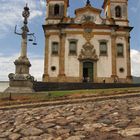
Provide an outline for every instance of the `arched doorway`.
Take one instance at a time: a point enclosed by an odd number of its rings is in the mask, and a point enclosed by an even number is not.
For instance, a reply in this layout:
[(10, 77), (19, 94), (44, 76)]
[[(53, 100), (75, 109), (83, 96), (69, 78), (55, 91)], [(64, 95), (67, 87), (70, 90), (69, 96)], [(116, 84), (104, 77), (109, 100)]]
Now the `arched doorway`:
[(83, 62), (83, 82), (93, 82), (94, 78), (93, 75), (94, 77), (94, 67), (93, 69), (94, 65), (93, 62)]

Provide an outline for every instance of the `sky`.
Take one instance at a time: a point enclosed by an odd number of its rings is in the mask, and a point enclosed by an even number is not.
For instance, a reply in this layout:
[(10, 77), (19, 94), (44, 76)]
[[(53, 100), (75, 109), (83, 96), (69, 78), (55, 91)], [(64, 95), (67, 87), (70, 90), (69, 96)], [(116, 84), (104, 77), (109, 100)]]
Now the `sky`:
[[(44, 36), (42, 26), (43, 25), (45, 21), (46, 11), (46, 0), (0, 0), (0, 54), (0, 81), (7, 81), (8, 79), (8, 74), (10, 73), (14, 73), (15, 71), (15, 66), (13, 62), (19, 57), (21, 46), (21, 37), (19, 36), (14, 34), (14, 29), (16, 24), (17, 26), (17, 32), (21, 32), (20, 28), (22, 27), (23, 18), (22, 18), (21, 14), (26, 3), (28, 3), (29, 8), (31, 13), (30, 14), (29, 23), (28, 25), (31, 33), (34, 32), (37, 39), (38, 46), (33, 46), (32, 43), (28, 42), (28, 57), (32, 65), (30, 72), (37, 80), (42, 80), (43, 71), (44, 65)], [(140, 9), (140, 0), (129, 0), (128, 4), (128, 8), (129, 16), (130, 26), (134, 27), (134, 28), (131, 33), (131, 55), (132, 75), (135, 76), (140, 76), (140, 15), (139, 17)], [(80, 7), (84, 7), (86, 0), (70, 0), (70, 6), (68, 9), (68, 15), (72, 17), (74, 17), (74, 11), (75, 9)], [(101, 8), (104, 0), (91, 0), (91, 4), (95, 7), (104, 10)]]

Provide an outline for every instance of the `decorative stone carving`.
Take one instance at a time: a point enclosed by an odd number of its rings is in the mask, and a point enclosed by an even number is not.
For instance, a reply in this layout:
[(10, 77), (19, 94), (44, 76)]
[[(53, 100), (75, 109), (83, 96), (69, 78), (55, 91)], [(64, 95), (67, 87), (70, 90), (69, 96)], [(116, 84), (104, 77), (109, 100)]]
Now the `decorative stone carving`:
[(83, 49), (82, 49), (78, 59), (81, 60), (85, 60), (89, 59), (95, 61), (97, 61), (98, 60), (98, 56), (96, 55), (96, 51), (94, 47), (94, 46), (87, 42), (84, 46), (83, 44)]
[(28, 65), (26, 66), (31, 67), (31, 65), (28, 59), (29, 58), (24, 58), (20, 57), (16, 60), (15, 60), (14, 64), (17, 65)]
[(34, 82), (34, 77), (29, 74), (16, 74), (10, 73), (8, 76), (10, 80), (11, 81), (18, 80), (23, 81), (28, 80), (32, 82)]
[(91, 22), (85, 22), (87, 23), (83, 23), (82, 26), (84, 30), (83, 36), (86, 40), (87, 42), (91, 42), (90, 41), (93, 37), (94, 35), (92, 31), (93, 31), (93, 26), (94, 28), (95, 24)]
[(84, 34), (83, 35), (87, 42), (91, 42), (90, 41), (94, 35), (93, 34), (92, 32), (84, 32)]
[(84, 23), (87, 22), (85, 23), (90, 22), (95, 22), (96, 20), (96, 16), (94, 15), (83, 15), (81, 19), (81, 23)]

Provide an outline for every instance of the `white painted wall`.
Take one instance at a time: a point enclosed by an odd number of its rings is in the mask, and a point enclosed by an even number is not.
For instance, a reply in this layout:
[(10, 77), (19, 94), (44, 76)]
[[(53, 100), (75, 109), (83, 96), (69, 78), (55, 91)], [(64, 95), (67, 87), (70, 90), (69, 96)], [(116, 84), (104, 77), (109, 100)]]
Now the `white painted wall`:
[[(99, 57), (99, 59), (97, 63), (97, 76), (100, 77), (110, 77), (112, 73), (111, 56), (111, 41), (110, 36), (106, 35), (107, 36), (101, 35), (96, 35), (92, 38), (91, 42), (92, 46), (93, 44), (96, 51), (96, 53)], [(84, 39), (82, 35), (68, 35), (66, 39), (67, 39), (66, 44), (65, 63), (65, 72), (67, 76), (75, 77), (79, 77), (79, 62), (78, 57), (80, 53), (83, 46), (86, 42), (85, 37)], [(100, 39), (104, 39), (108, 40), (108, 56), (99, 56), (99, 40), (102, 40)], [(80, 41), (78, 41), (77, 56), (69, 56), (69, 43), (68, 39), (76, 39)]]
[[(95, 35), (91, 42), (92, 42), (92, 45), (93, 43), (96, 50), (97, 55), (99, 56), (99, 60), (97, 62), (97, 77), (110, 77), (112, 73), (112, 69), (111, 56), (111, 39), (109, 35)], [(99, 44), (99, 40), (102, 40), (103, 39), (108, 41), (108, 55), (106, 56), (100, 56)]]
[[(65, 47), (65, 72), (66, 76), (71, 77), (79, 77), (79, 73), (80, 63), (78, 59), (78, 57), (81, 52), (81, 50), (86, 41), (82, 34), (81, 35), (71, 34), (67, 34), (66, 38)], [(112, 65), (111, 46), (111, 39), (110, 35), (95, 35), (90, 41), (93, 46), (94, 44), (94, 47), (96, 51), (96, 53), (99, 58), (99, 59), (97, 62), (97, 77), (110, 77), (112, 74)], [(55, 41), (60, 42), (59, 38), (60, 37), (56, 35), (52, 35), (50, 38), (49, 43), (49, 67), (48, 71), (50, 76), (53, 77), (57, 77), (59, 73), (59, 56), (55, 56), (51, 55), (51, 45), (53, 41)], [(126, 78), (127, 74), (127, 68), (126, 49), (126, 41), (124, 37), (120, 36), (121, 37), (117, 37), (116, 41), (116, 45), (117, 43), (121, 43), (124, 44), (124, 57), (117, 57), (116, 63), (117, 65), (117, 74), (119, 78)], [(108, 55), (106, 56), (100, 56), (99, 45), (99, 41), (103, 39), (108, 41)], [(74, 39), (78, 40), (77, 45), (77, 55), (69, 55), (69, 39)], [(56, 71), (52, 71), (51, 68), (51, 66), (56, 66)], [(118, 70), (122, 67), (125, 71), (122, 73)]]
[[(127, 74), (127, 65), (126, 52), (126, 41), (124, 37), (117, 37), (116, 41), (116, 45), (117, 43), (121, 43), (124, 44), (124, 57), (117, 57), (117, 74), (119, 78), (126, 78)], [(124, 67), (124, 72), (122, 73), (118, 70), (122, 67), (123, 69)]]
[[(51, 37), (50, 35), (49, 44), (49, 63), (48, 72), (51, 78), (52, 77), (57, 77), (59, 73), (59, 55), (57, 56), (51, 54), (52, 50), (51, 49), (52, 42), (55, 41), (59, 42), (59, 37), (56, 35), (52, 35)], [(54, 71), (51, 70), (51, 66), (55, 66), (56, 68), (56, 70)]]
[[(78, 57), (81, 51), (82, 47), (85, 43), (86, 42), (84, 37), (81, 35), (74, 35), (72, 34), (70, 35), (71, 34), (67, 35), (66, 39), (66, 43), (65, 58), (65, 74), (70, 77), (79, 77), (80, 73), (79, 74), (80, 69), (79, 71), (80, 65), (80, 61), (79, 63)], [(77, 45), (77, 55), (75, 56), (69, 55), (69, 42), (68, 40), (71, 39), (76, 39), (78, 40)]]

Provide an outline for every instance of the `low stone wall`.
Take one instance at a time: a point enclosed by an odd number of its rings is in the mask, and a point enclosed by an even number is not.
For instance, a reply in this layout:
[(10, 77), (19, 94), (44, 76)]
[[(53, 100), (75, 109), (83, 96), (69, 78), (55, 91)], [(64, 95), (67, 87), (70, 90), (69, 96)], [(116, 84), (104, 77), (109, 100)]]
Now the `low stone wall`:
[(99, 83), (101, 84), (97, 83), (58, 83), (42, 82), (35, 82), (34, 85), (34, 90), (37, 91), (52, 91), (67, 90), (74, 90), (89, 89), (101, 89), (116, 88), (120, 88), (135, 87), (140, 87), (140, 84), (128, 84), (112, 83)]

